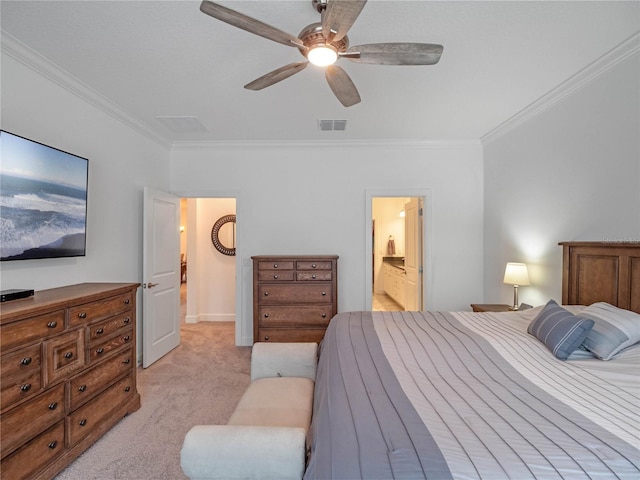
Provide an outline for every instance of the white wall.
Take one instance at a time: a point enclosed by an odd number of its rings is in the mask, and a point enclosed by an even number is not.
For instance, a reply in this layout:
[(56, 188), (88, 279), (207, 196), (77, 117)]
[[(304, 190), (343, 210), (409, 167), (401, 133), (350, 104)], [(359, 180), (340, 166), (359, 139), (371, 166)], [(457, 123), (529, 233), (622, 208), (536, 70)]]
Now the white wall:
[(393, 143), (348, 144), (328, 143), (317, 144), (212, 144), (175, 146), (171, 153), (171, 191), (180, 196), (224, 196), (236, 198), (238, 239), (237, 258), (239, 263), (237, 320), (240, 326), (236, 342), (249, 345), (252, 341), (252, 254), (338, 254), (338, 311), (369, 309), (365, 302), (366, 290), (371, 284), (365, 277), (366, 247), (370, 240), (370, 220), (366, 218), (366, 192), (372, 190), (377, 193), (386, 189), (401, 189), (428, 189), (432, 192), (431, 219), (431, 276), (430, 283), (432, 303), (426, 307), (441, 310), (469, 309), (469, 303), (482, 299), (482, 191), (483, 187), (482, 153), (478, 142), (397, 144)]
[(203, 321), (235, 321), (235, 311), (236, 289), (235, 281), (236, 265), (236, 257), (224, 255), (216, 250), (211, 240), (211, 232), (213, 224), (222, 216), (236, 214), (235, 198), (200, 198), (187, 200), (189, 210), (193, 210), (187, 230), (190, 234), (187, 261), (188, 267), (186, 323), (192, 323)]
[[(4, 262), (0, 264), (0, 289), (20, 288), (43, 289), (85, 282), (142, 282), (142, 209), (143, 187), (148, 186), (167, 191), (169, 187), (168, 150), (50, 80), (3, 53), (1, 77), (1, 129), (42, 142), (89, 159), (88, 215), (87, 222), (87, 257)], [(138, 315), (140, 319), (141, 293), (138, 289)]]
[(512, 287), (501, 284), (506, 262), (515, 261), (528, 263), (532, 286), (519, 288), (519, 301), (535, 305), (543, 303), (552, 298), (561, 301), (561, 248), (557, 242), (574, 240), (611, 241), (629, 240), (640, 241), (640, 53), (636, 53), (591, 79), (588, 83), (545, 111), (489, 143), (484, 147), (485, 177), (484, 264), (485, 302), (511, 303)]

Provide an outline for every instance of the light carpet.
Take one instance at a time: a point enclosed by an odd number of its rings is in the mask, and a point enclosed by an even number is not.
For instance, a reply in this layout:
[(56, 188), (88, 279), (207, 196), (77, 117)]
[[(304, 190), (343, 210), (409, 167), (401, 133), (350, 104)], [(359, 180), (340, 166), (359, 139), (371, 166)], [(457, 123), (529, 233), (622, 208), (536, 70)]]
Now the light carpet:
[(181, 345), (146, 369), (139, 368), (137, 372), (138, 389), (141, 395), (141, 409), (127, 416), (56, 477), (55, 480), (187, 480), (180, 467), (180, 450), (185, 435), (192, 426), (199, 424), (225, 424), (250, 381), (250, 347), (235, 347), (235, 324), (231, 322), (206, 322), (195, 324), (182, 324), (181, 330), (182, 340)]

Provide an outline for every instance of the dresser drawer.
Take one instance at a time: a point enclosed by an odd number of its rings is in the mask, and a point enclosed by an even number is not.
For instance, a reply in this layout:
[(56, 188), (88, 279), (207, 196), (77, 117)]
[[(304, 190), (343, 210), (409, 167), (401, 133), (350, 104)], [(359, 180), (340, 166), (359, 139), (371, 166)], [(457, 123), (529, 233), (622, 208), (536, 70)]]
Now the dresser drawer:
[(97, 341), (101, 342), (103, 339), (108, 337), (116, 332), (120, 329), (129, 327), (132, 323), (132, 317), (129, 311), (122, 314), (97, 323), (89, 327), (89, 342), (94, 343)]
[(258, 270), (294, 270), (294, 261), (282, 261), (274, 260), (272, 261), (258, 261)]
[(65, 398), (64, 391), (64, 384), (60, 384), (0, 416), (1, 432), (14, 432), (11, 436), (3, 435), (1, 446), (1, 453), (4, 457), (28, 440), (64, 417), (65, 413), (64, 402)]
[(7, 324), (0, 326), (1, 350), (5, 352), (17, 346), (24, 345), (43, 338), (50, 337), (64, 331), (65, 310), (53, 312), (12, 323)]
[(128, 349), (101, 363), (95, 367), (74, 377), (70, 381), (70, 409), (74, 410), (81, 405), (95, 396), (115, 379), (131, 369), (133, 364), (133, 359), (132, 348)]
[(77, 329), (44, 342), (44, 346), (46, 367), (46, 375), (45, 384), (48, 385), (55, 382), (60, 379), (64, 378), (75, 371), (85, 366), (84, 333), (83, 329)]
[(323, 339), (325, 332), (325, 328), (271, 328), (258, 328), (258, 339), (255, 341), (286, 342), (313, 342), (318, 343)]
[(284, 285), (258, 285), (258, 300), (261, 305), (272, 304), (283, 304), (314, 303), (330, 303), (333, 301), (332, 296), (332, 287), (330, 284), (326, 285), (304, 285), (300, 284)]
[(65, 432), (64, 421), (61, 421), (49, 429), (3, 460), (0, 467), (3, 479), (20, 480), (25, 480), (32, 479), (34, 473), (64, 452), (65, 444)]
[(131, 374), (110, 387), (101, 394), (71, 414), (67, 418), (67, 429), (69, 433), (70, 446), (75, 445), (86, 436), (96, 429), (104, 420), (109, 419), (111, 411), (117, 408), (133, 397), (136, 392), (133, 374)]
[(300, 271), (296, 272), (296, 279), (299, 281), (332, 281), (332, 273), (329, 269), (329, 271)]
[(266, 271), (258, 271), (258, 280), (261, 281), (282, 282), (283, 281), (294, 281), (294, 271), (290, 270), (286, 271), (264, 270)]
[(1, 399), (2, 409), (24, 399), (32, 397), (39, 393), (42, 388), (41, 373), (39, 369), (30, 371), (26, 377), (22, 378), (14, 378), (7, 381), (2, 380), (1, 395)]
[(296, 266), (297, 270), (332, 270), (332, 261), (297, 261)]
[(116, 312), (123, 311), (131, 308), (134, 304), (133, 293), (127, 293), (107, 298), (82, 305), (73, 307), (69, 309), (70, 327), (82, 325), (111, 316)]
[(8, 381), (16, 379), (25, 378), (32, 375), (33, 371), (39, 371), (41, 363), (40, 349), (40, 345), (36, 344), (22, 349), (6, 355), (2, 356), (0, 369), (1, 373), (0, 377), (3, 384)]
[(103, 342), (103, 343), (92, 345), (89, 352), (90, 359), (88, 360), (92, 363), (105, 357), (127, 345), (132, 344), (133, 336), (133, 328), (128, 328), (119, 335)]
[(326, 305), (300, 306), (295, 307), (279, 306), (263, 306), (259, 308), (260, 326), (273, 326), (318, 325), (327, 325), (333, 315), (333, 307), (330, 303)]

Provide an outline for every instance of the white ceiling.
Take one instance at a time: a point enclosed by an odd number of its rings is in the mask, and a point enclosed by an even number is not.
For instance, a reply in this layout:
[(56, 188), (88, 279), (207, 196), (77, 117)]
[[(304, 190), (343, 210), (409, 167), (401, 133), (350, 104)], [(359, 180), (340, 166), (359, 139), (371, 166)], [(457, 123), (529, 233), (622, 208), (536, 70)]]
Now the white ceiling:
[[(183, 0), (159, 1), (1, 1), (1, 29), (116, 104), (167, 141), (250, 141), (385, 140), (477, 140), (640, 30), (640, 1), (392, 1), (370, 0), (349, 33), (350, 45), (400, 41), (444, 44), (442, 60), (435, 66), (381, 66), (356, 64), (342, 58), (340, 65), (348, 72), (360, 92), (362, 103), (345, 109), (331, 93), (320, 68), (312, 66), (284, 81), (258, 92), (243, 89), (244, 84), (280, 66), (303, 59), (297, 50), (239, 30), (199, 12), (199, 1)], [(309, 0), (263, 1), (224, 1), (220, 3), (295, 35), (320, 18)], [(207, 130), (202, 132), (172, 133), (156, 119), (160, 116), (196, 116)], [(318, 129), (318, 119), (348, 119), (345, 132), (323, 132)]]

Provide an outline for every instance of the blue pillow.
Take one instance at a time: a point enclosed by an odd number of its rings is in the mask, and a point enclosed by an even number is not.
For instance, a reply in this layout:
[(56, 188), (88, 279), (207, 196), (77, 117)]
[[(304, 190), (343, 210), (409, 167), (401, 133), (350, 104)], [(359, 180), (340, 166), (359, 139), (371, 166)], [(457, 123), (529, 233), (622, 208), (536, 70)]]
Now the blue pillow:
[(568, 311), (557, 304), (554, 300), (550, 300), (534, 319), (530, 324), (527, 330), (529, 334), (533, 335), (545, 344), (548, 349), (560, 360), (566, 360), (584, 341), (594, 324), (593, 320), (579, 317), (572, 314)]

